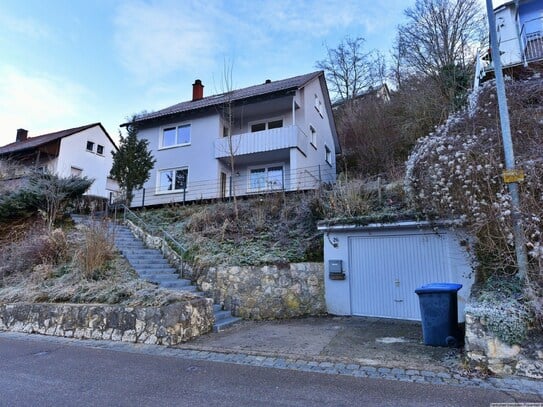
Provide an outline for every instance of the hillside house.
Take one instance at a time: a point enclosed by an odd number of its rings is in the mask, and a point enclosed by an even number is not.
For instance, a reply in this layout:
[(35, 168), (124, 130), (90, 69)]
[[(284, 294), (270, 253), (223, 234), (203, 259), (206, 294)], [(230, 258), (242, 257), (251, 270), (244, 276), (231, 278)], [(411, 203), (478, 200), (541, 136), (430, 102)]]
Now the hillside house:
[[(513, 75), (529, 65), (540, 65), (543, 61), (543, 2), (539, 0), (517, 0), (508, 2), (494, 9), (502, 66)], [(487, 53), (483, 54), (478, 62), (477, 73), (477, 78), (482, 79), (486, 73), (493, 73), (492, 56), (489, 50)]]
[(132, 206), (143, 206), (204, 199), (228, 198), (234, 194), (238, 196), (282, 190), (286, 191), (305, 190), (317, 188), (324, 183), (333, 183), (336, 179), (335, 155), (340, 150), (324, 73), (319, 71), (277, 81), (267, 80), (261, 84), (216, 95), (204, 97), (204, 86), (199, 79), (193, 83), (193, 99), (152, 113), (141, 115), (135, 121), (139, 138), (147, 139), (156, 163), (144, 188), (135, 192)]
[(28, 137), (28, 131), (24, 129), (17, 129), (16, 141), (0, 148), (0, 158), (13, 162), (19, 167), (18, 172), (11, 174), (12, 180), (23, 178), (30, 170), (47, 171), (62, 177), (77, 176), (84, 176), (95, 180), (85, 195), (108, 199), (119, 190), (117, 183), (108, 176), (113, 163), (112, 150), (118, 148), (100, 122), (87, 125), (59, 131), (34, 137)]

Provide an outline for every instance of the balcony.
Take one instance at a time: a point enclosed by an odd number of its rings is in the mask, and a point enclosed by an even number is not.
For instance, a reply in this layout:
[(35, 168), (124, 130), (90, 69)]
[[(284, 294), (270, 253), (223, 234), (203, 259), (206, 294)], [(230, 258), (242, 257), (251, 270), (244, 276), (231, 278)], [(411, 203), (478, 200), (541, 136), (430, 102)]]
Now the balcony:
[(215, 158), (219, 159), (230, 157), (232, 152), (234, 156), (239, 156), (257, 153), (269, 152), (293, 148), (297, 148), (305, 155), (309, 142), (307, 135), (301, 129), (296, 126), (286, 126), (286, 127), (241, 134), (232, 136), (231, 145), (228, 137), (216, 139), (214, 147), (215, 151)]

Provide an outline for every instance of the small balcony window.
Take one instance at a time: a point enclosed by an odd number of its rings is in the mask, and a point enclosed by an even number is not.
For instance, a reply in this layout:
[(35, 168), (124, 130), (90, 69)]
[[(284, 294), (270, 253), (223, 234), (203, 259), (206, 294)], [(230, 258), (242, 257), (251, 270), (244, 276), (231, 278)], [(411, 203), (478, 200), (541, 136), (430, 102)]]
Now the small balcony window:
[(282, 128), (283, 126), (283, 119), (276, 119), (272, 120), (268, 120), (260, 122), (257, 122), (250, 125), (251, 132), (254, 132), (267, 130), (271, 129)]

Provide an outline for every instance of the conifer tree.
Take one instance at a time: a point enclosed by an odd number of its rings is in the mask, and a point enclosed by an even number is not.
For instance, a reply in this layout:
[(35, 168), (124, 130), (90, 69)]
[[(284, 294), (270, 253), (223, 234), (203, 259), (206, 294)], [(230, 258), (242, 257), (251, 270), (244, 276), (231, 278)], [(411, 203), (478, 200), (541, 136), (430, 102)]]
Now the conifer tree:
[(142, 188), (144, 183), (150, 178), (150, 170), (154, 167), (155, 160), (148, 148), (148, 140), (144, 139), (138, 139), (137, 134), (136, 116), (133, 116), (130, 121), (126, 126), (127, 135), (124, 138), (120, 132), (120, 146), (118, 151), (112, 151), (113, 159), (113, 163), (110, 174), (119, 184), (121, 189), (125, 194), (128, 207), (133, 199), (133, 190)]

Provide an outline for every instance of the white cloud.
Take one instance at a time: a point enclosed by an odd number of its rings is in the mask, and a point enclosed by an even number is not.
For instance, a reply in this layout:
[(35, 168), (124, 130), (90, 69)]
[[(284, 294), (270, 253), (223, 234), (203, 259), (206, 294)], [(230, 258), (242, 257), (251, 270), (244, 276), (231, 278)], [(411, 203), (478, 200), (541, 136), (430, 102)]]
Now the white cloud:
[(119, 56), (124, 67), (138, 79), (144, 82), (148, 82), (178, 70), (185, 71), (193, 71), (212, 63), (218, 41), (208, 15), (202, 10), (205, 6), (188, 2), (183, 3), (163, 1), (151, 2), (143, 2), (139, 1), (123, 3), (118, 7), (115, 22), (116, 29), (115, 38), (115, 43), (119, 51)]
[(0, 66), (0, 146), (15, 141), (16, 128), (24, 128), (29, 130), (30, 136), (35, 136), (56, 130), (60, 130), (85, 124), (89, 121), (88, 114), (93, 109), (88, 106), (87, 102), (92, 96), (85, 88), (61, 78), (22, 72), (11, 66)]

